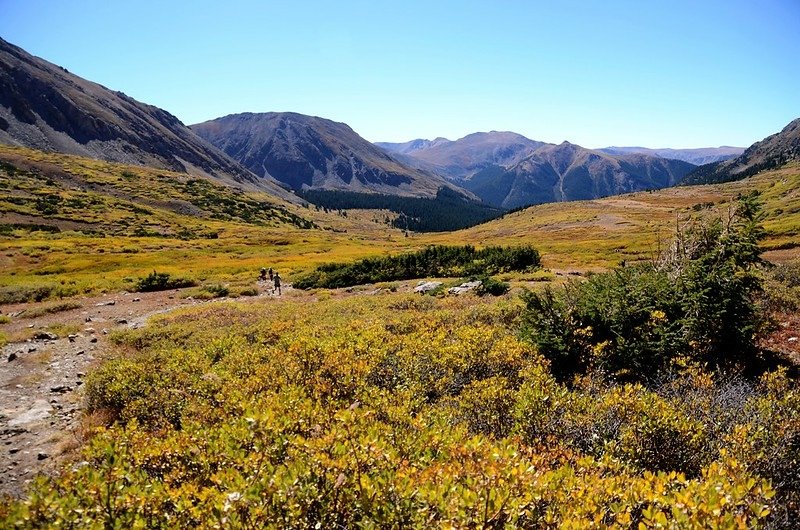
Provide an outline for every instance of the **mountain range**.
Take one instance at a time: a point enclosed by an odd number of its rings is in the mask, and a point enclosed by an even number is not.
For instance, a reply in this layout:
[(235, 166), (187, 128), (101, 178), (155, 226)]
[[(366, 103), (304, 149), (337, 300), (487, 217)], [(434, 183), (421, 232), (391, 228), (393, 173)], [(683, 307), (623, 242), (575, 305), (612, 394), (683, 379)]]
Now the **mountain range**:
[[(800, 157), (800, 120), (793, 121), (784, 130), (744, 150), (733, 147), (694, 149), (650, 149), (639, 147), (614, 147), (592, 150), (567, 142), (550, 144), (505, 131), (477, 132), (454, 141), (442, 138), (371, 144), (347, 125), (322, 118), (287, 112), (233, 114), (188, 127), (168, 112), (82, 78), (0, 39), (0, 143), (176, 171), (204, 177), (235, 188), (265, 191), (275, 197), (295, 202), (303, 201), (298, 195), (338, 208), (388, 208), (406, 217), (404, 226), (443, 226), (431, 221), (446, 204), (448, 227), (458, 226), (458, 211), (470, 209), (470, 222), (499, 214), (500, 210), (545, 202), (596, 198), (626, 192), (670, 186), (680, 182), (699, 183), (738, 179)], [(713, 162), (696, 168), (693, 163)], [(403, 200), (375, 199), (390, 196)]]
[(426, 197), (434, 197), (442, 187), (449, 188), (471, 198), (475, 197), (436, 174), (409, 167), (355, 133), (348, 125), (317, 117), (288, 112), (246, 113), (230, 115), (191, 126), (193, 131), (259, 176), (271, 176), (295, 190), (316, 189)]
[(426, 170), (435, 172), (455, 181), (468, 178), (484, 168), (495, 165), (511, 166), (545, 143), (532, 140), (513, 132), (490, 131), (473, 133), (455, 141), (439, 138), (432, 141), (426, 140), (415, 140), (401, 144), (381, 142), (376, 144), (384, 149), (401, 155), (404, 162)]
[(615, 156), (581, 147), (567, 142), (557, 145), (547, 144), (537, 149), (527, 157), (509, 167), (490, 166), (465, 181), (464, 186), (490, 204), (507, 208), (514, 208), (539, 203), (591, 199), (635, 191), (668, 187), (676, 184), (696, 166), (685, 162), (638, 154)]
[(741, 154), (745, 149), (740, 147), (720, 146), (721, 147), (678, 149), (667, 148), (655, 149), (640, 147), (608, 147), (597, 150), (613, 155), (636, 154), (645, 154), (669, 159), (685, 161), (695, 165), (702, 165), (727, 160), (735, 157)]
[(378, 143), (382, 148), (399, 150), (396, 154), (409, 164), (442, 174), (461, 186), (473, 192), (486, 203), (497, 207), (514, 208), (537, 203), (596, 198), (631, 191), (662, 188), (676, 184), (696, 166), (690, 163), (645, 153), (611, 154), (598, 150), (590, 150), (568, 142), (557, 145), (531, 140), (517, 133), (492, 131), (472, 134), (458, 140), (452, 141), (440, 138), (434, 141), (416, 140), (400, 144)]

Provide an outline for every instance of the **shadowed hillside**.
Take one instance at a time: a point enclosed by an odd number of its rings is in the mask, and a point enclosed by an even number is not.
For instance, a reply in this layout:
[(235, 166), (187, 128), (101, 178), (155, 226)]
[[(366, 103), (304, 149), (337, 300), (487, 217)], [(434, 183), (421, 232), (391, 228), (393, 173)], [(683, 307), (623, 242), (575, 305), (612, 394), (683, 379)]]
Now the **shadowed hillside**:
[(0, 38), (0, 143), (78, 155), (110, 161), (147, 166), (211, 177), (221, 182), (260, 189), (291, 200), (291, 195), (270, 179), (260, 179), (195, 134), (174, 116), (159, 108), (139, 102), (121, 92), (116, 92), (77, 76), (58, 66), (33, 56)]
[(780, 132), (770, 136), (746, 149), (740, 156), (726, 161), (701, 166), (685, 177), (684, 184), (699, 184), (723, 182), (741, 179), (754, 175), (761, 171), (777, 168), (789, 162), (800, 160), (800, 118), (791, 122)]
[(292, 113), (244, 113), (227, 116), (191, 126), (194, 131), (258, 175), (273, 177), (295, 190), (318, 189), (425, 197), (433, 197), (441, 187), (450, 187), (467, 196), (471, 195), (438, 176), (408, 167), (362, 138), (347, 125), (322, 118)]

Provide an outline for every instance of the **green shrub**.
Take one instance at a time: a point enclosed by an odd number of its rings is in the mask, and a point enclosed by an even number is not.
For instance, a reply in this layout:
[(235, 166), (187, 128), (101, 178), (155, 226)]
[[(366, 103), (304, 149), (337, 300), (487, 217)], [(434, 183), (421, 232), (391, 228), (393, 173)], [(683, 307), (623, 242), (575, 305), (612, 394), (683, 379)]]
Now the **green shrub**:
[(479, 296), (489, 295), (496, 296), (500, 296), (507, 293), (510, 289), (510, 285), (507, 283), (490, 276), (482, 276), (478, 278), (481, 282), (481, 285), (476, 288), (475, 291)]
[(768, 308), (773, 311), (788, 312), (795, 312), (800, 310), (800, 261), (792, 262), (778, 265), (771, 270), (767, 275), (765, 285), (765, 300)]
[(523, 333), (551, 362), (554, 373), (562, 379), (592, 369), (600, 369), (622, 379), (647, 380), (650, 375), (669, 367), (676, 358), (686, 357), (709, 367), (749, 367), (756, 358), (756, 342), (764, 323), (756, 298), (762, 287), (756, 266), (760, 263), (758, 241), (764, 232), (758, 224), (760, 212), (753, 196), (740, 199), (733, 216), (725, 222), (719, 219), (694, 226), (676, 235), (676, 239), (658, 261), (593, 275), (584, 281), (573, 281), (559, 291), (548, 289), (541, 293), (529, 292), (523, 295), (527, 307)]
[(148, 275), (138, 280), (135, 287), (135, 291), (140, 292), (150, 292), (189, 287), (197, 285), (194, 280), (183, 278), (172, 278), (169, 273), (159, 273), (154, 271)]
[(81, 303), (74, 301), (65, 301), (39, 307), (26, 309), (21, 316), (25, 318), (36, 318), (47, 314), (51, 314), (77, 309), (82, 307)]
[(508, 247), (487, 247), (478, 251), (472, 246), (451, 246), (433, 245), (419, 251), (393, 256), (363, 259), (352, 263), (326, 264), (317, 267), (314, 271), (294, 280), (293, 286), (302, 289), (321, 287), (328, 288), (337, 288), (363, 284), (430, 277), (457, 277), (471, 275), (490, 275), (504, 272), (532, 270), (540, 266), (540, 255), (532, 246)]
[(226, 297), (230, 295), (230, 289), (226, 286), (219, 284), (214, 284), (210, 285), (203, 285), (193, 296), (199, 299), (210, 299)]

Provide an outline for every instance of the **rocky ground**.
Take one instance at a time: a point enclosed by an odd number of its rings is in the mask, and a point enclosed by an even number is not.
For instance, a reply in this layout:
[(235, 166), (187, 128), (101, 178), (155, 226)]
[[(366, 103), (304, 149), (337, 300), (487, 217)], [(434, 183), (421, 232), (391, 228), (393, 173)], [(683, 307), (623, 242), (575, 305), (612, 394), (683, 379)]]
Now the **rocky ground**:
[(53, 470), (83, 442), (83, 384), (86, 374), (108, 354), (110, 345), (107, 336), (111, 330), (140, 327), (152, 315), (201, 302), (181, 297), (178, 291), (152, 293), (121, 293), (81, 299), (79, 308), (27, 319), (24, 312), (49, 304), (30, 304), (2, 307), (3, 314), (11, 316), (11, 322), (3, 325), (2, 330), (12, 340), (0, 350), (0, 494), (20, 495), (35, 474)]

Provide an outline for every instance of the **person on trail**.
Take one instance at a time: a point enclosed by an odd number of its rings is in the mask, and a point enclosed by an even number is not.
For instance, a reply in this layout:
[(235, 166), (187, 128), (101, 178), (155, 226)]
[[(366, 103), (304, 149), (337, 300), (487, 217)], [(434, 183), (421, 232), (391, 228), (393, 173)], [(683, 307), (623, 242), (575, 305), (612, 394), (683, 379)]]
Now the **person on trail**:
[(267, 277), (267, 271), (265, 268), (261, 268), (260, 273), (259, 281), (266, 281)]
[(268, 272), (269, 276), (269, 280), (272, 281), (273, 281), (273, 279), (274, 273), (272, 268), (270, 267)]
[(273, 283), (274, 281), (273, 294), (274, 294), (276, 290), (277, 290), (279, 297), (282, 293), (281, 292), (281, 280), (280, 276), (277, 271), (274, 272)]

